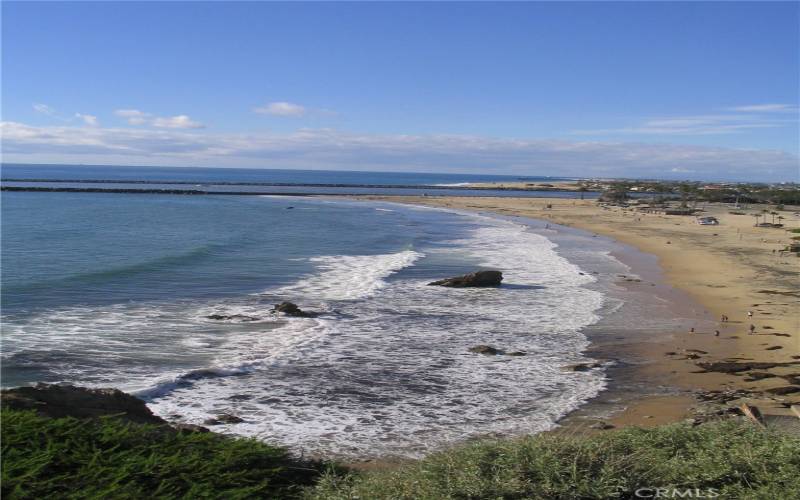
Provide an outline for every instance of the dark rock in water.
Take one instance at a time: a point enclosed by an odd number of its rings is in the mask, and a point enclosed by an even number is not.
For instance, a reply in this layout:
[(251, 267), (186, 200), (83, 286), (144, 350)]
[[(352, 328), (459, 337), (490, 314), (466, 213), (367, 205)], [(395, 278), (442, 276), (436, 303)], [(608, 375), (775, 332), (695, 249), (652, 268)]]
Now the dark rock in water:
[(570, 371), (583, 372), (588, 371), (592, 369), (602, 367), (602, 363), (598, 363), (581, 363), (573, 365), (567, 367)]
[(783, 348), (782, 346), (772, 346), (765, 349), (766, 350), (779, 350)]
[(237, 416), (225, 413), (217, 415), (215, 418), (210, 418), (205, 420), (203, 424), (207, 425), (234, 424), (244, 422), (244, 420)]
[(302, 310), (295, 304), (291, 302), (285, 301), (273, 307), (273, 312), (276, 313), (280, 312), (288, 316), (295, 317), (315, 317), (319, 314), (312, 312), (307, 312)]
[(757, 372), (752, 372), (745, 374), (749, 377), (744, 380), (750, 382), (764, 379), (777, 377), (776, 375), (768, 372), (761, 372), (755, 371)]
[(246, 401), (252, 399), (253, 397), (252, 395), (242, 394), (237, 394), (229, 397), (226, 399), (233, 401)]
[(253, 321), (257, 321), (261, 318), (249, 316), (236, 314), (232, 315), (212, 314), (205, 317), (214, 320), (221, 320), (219, 321), (228, 320), (236, 320), (246, 322)]
[(487, 345), (479, 345), (469, 349), (470, 352), (479, 354), (490, 355), (496, 355), (503, 354), (503, 351)]
[(4, 390), (0, 394), (3, 407), (21, 410), (34, 410), (41, 415), (54, 418), (71, 417), (82, 419), (104, 416), (114, 416), (130, 422), (152, 424), (168, 424), (165, 420), (153, 414), (143, 401), (133, 396), (112, 388), (91, 389), (69, 385), (55, 385), (40, 383), (33, 387), (22, 387)]
[(526, 356), (528, 354), (526, 352), (520, 351), (507, 352), (501, 349), (496, 348), (488, 345), (479, 345), (473, 347), (469, 349), (469, 353), (470, 352), (478, 354), (491, 355), (504, 355), (514, 357)]
[(604, 422), (600, 421), (590, 426), (591, 429), (606, 430), (611, 429), (615, 427), (614, 425)]
[(449, 278), (428, 283), (428, 285), (450, 287), (492, 287), (499, 286), (503, 278), (501, 271), (488, 270), (490, 271), (480, 271), (461, 276)]
[(785, 387), (780, 387), (768, 389), (764, 392), (766, 392), (777, 395), (786, 395), (795, 393), (800, 392), (800, 386), (783, 386)]
[(207, 428), (199, 425), (193, 424), (179, 423), (181, 424), (174, 424), (173, 428), (178, 431), (181, 432), (194, 433), (192, 432), (201, 433), (207, 433), (211, 431)]
[(227, 424), (231, 424), (244, 422), (244, 419), (237, 416), (230, 414), (224, 413), (217, 416), (217, 419), (222, 422)]

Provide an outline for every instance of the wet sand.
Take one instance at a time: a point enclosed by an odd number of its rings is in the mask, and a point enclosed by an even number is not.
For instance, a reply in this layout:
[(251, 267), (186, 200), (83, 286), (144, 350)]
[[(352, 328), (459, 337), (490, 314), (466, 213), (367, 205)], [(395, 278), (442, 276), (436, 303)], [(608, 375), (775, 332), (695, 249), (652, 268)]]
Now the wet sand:
[[(783, 211), (785, 229), (753, 227), (754, 216), (730, 214), (731, 208), (722, 204), (705, 206), (706, 214), (719, 218), (719, 226), (700, 226), (692, 216), (673, 216), (637, 212), (634, 208), (600, 207), (595, 201), (566, 199), (445, 197), (369, 197), (360, 198), (526, 217), (589, 231), (631, 246), (654, 257), (648, 261), (632, 254), (616, 256), (641, 277), (641, 281), (621, 281), (632, 290), (662, 283), (669, 285), (661, 293), (673, 293), (677, 309), (675, 330), (656, 339), (646, 335), (609, 338), (590, 334), (592, 356), (601, 359), (624, 359), (629, 362), (610, 368), (611, 388), (561, 422), (569, 433), (587, 429), (600, 417), (616, 427), (628, 425), (651, 426), (684, 419), (714, 409), (733, 407), (745, 402), (758, 406), (766, 414), (792, 414), (788, 405), (800, 403), (800, 257), (780, 253), (793, 235), (785, 230), (800, 227), (800, 218)], [(783, 363), (787, 365), (730, 373), (706, 372), (697, 364), (711, 361)], [(731, 395), (710, 403), (703, 401), (710, 391), (725, 391)], [(799, 392), (776, 395), (769, 390), (796, 386)], [(695, 333), (687, 329), (686, 319), (695, 325)], [(722, 315), (728, 315), (728, 322), (720, 321)], [(756, 333), (748, 334), (751, 323)]]

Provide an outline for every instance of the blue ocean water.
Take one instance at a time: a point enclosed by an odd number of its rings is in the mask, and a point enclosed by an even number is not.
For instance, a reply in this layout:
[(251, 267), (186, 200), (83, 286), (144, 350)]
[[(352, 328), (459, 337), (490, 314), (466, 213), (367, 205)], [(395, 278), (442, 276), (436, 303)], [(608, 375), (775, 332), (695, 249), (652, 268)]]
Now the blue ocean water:
[[(604, 385), (602, 372), (564, 372), (563, 365), (582, 361), (587, 342), (580, 330), (597, 321), (605, 294), (591, 286), (596, 279), (560, 254), (542, 229), (488, 217), (393, 204), (291, 197), (173, 196), (135, 194), (5, 192), (2, 197), (2, 383), (9, 386), (45, 381), (116, 387), (141, 395), (160, 416), (196, 424), (224, 410), (246, 419), (223, 430), (279, 442), (299, 451), (346, 456), (418, 455), (480, 434), (532, 432), (549, 428), (561, 416), (597, 393)], [(505, 285), (495, 289), (449, 289), (426, 286), (429, 281), (482, 268), (502, 269)], [(314, 318), (290, 318), (270, 313), (273, 305), (287, 299), (320, 314)], [(528, 354), (518, 357), (475, 355), (468, 349), (481, 343)], [(599, 250), (592, 255), (596, 261), (608, 258)]]
[(510, 182), (523, 180), (540, 181), (566, 179), (555, 177), (463, 174), (396, 172), (337, 171), (317, 170), (261, 169), (226, 168), (170, 167), (63, 165), (39, 165), (3, 164), (0, 170), (3, 179), (43, 179), (76, 180), (98, 179), (111, 180), (138, 180), (167, 182), (172, 181), (180, 181), (204, 183), (223, 182), (264, 182), (310, 184), (316, 183), (334, 184), (434, 185), (485, 182)]
[(479, 182), (511, 182), (523, 180), (538, 183), (562, 180), (558, 178), (540, 177), (521, 177), (488, 175), (415, 173), (252, 169), (96, 166), (64, 165), (16, 165), (4, 164), (0, 174), (6, 187), (28, 187), (52, 189), (101, 189), (189, 191), (202, 191), (208, 193), (265, 194), (396, 195), (443, 195), (482, 196), (596, 197), (598, 193), (581, 193), (565, 191), (532, 191), (480, 190), (464, 188), (464, 184)]

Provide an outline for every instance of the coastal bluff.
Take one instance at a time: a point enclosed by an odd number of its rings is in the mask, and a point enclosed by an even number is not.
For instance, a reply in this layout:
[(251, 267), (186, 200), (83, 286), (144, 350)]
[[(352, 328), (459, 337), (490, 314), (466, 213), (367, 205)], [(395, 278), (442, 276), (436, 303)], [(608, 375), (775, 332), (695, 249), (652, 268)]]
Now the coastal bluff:
[(167, 425), (167, 421), (153, 414), (142, 400), (117, 389), (109, 388), (100, 388), (96, 389), (67, 385), (40, 383), (34, 386), (26, 386), (3, 390), (0, 394), (0, 399), (3, 408), (17, 410), (35, 410), (39, 415), (52, 418), (71, 417), (81, 419), (113, 416), (132, 423)]

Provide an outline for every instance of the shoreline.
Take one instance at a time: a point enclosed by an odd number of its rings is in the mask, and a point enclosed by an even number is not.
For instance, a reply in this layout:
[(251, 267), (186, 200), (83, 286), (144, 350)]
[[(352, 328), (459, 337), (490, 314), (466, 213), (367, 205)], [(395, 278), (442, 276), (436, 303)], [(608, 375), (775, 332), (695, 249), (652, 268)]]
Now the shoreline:
[[(752, 227), (751, 218), (728, 214), (726, 205), (711, 205), (706, 211), (720, 219), (720, 226), (698, 226), (692, 217), (637, 213), (616, 207), (604, 209), (591, 200), (519, 198), (358, 196), (353, 199), (402, 203), (533, 219), (601, 235), (651, 257), (656, 268), (627, 261), (625, 256), (614, 255), (643, 279), (627, 284), (632, 288), (660, 279), (689, 313), (698, 325), (694, 333), (678, 327), (662, 338), (626, 339), (622, 355), (633, 362), (606, 370), (611, 382), (606, 390), (559, 421), (557, 432), (595, 432), (590, 425), (604, 420), (614, 427), (636, 426), (649, 427), (691, 418), (708, 417), (729, 407), (745, 403), (757, 406), (767, 415), (791, 415), (790, 405), (800, 404), (800, 389), (797, 378), (800, 365), (800, 292), (794, 282), (800, 269), (800, 258), (770, 252), (789, 241), (785, 231)], [(704, 371), (697, 362), (740, 362), (777, 364), (764, 369), (724, 373)], [(620, 344), (604, 344), (598, 336), (590, 334), (589, 356), (607, 359), (620, 352)], [(638, 394), (624, 387), (633, 381), (650, 389)], [(755, 335), (748, 335), (749, 324), (756, 326)], [(722, 314), (729, 316), (728, 322), (719, 321)], [(597, 415), (610, 412), (607, 418)]]

